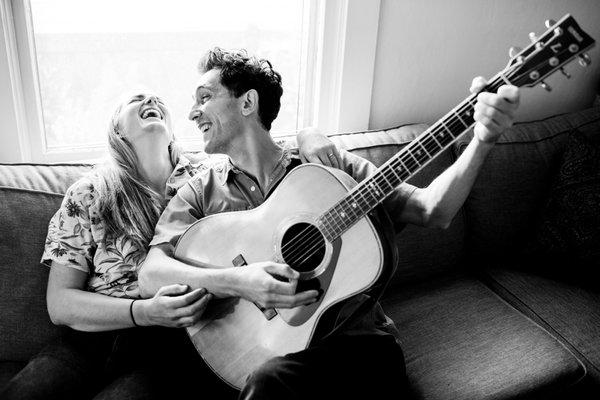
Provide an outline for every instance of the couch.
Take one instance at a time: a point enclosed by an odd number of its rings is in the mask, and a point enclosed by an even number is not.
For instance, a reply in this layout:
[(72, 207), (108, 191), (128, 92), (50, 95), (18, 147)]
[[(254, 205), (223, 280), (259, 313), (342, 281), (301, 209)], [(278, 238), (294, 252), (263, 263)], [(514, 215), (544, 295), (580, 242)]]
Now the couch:
[[(589, 278), (575, 279), (578, 275), (572, 264), (546, 271), (544, 266), (552, 260), (531, 252), (537, 228), (573, 128), (593, 139), (600, 137), (600, 106), (553, 117), (544, 120), (517, 124), (504, 135), (488, 157), (467, 201), (448, 229), (440, 230), (409, 226), (397, 235), (400, 263), (382, 301), (384, 308), (400, 329), (405, 355), (410, 394), (418, 399), (600, 398), (600, 283)], [(59, 205), (67, 187), (92, 167), (86, 164), (1, 164), (0, 172), (0, 388), (46, 343), (63, 330), (51, 324), (45, 307), (45, 292), (48, 270), (39, 264), (49, 220)], [(386, 130), (331, 135), (339, 145), (380, 165), (426, 128), (425, 124), (410, 124)], [(426, 185), (454, 161), (470, 140), (467, 134), (410, 181), (419, 186)]]

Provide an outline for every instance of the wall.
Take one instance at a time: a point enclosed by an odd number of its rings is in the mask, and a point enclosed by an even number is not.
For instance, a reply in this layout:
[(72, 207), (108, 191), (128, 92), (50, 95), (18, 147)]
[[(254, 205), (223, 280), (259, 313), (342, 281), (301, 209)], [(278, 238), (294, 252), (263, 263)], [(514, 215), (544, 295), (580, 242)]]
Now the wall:
[(5, 19), (7, 3), (0, 1), (0, 162), (18, 162), (22, 160), (21, 150), (22, 146), (16, 133), (19, 127), (23, 123), (19, 118), (15, 105), (15, 89), (11, 78), (11, 74), (18, 73), (10, 63), (9, 54), (13, 49), (7, 47), (8, 37), (14, 34), (12, 30), (12, 21)]
[[(508, 63), (508, 49), (512, 46), (524, 47), (529, 43), (528, 34), (533, 31), (539, 34), (545, 31), (544, 22), (547, 18), (558, 20), (566, 13), (573, 15), (581, 27), (596, 40), (600, 42), (600, 0), (458, 0), (382, 0), (381, 5), (370, 119), (369, 125), (372, 130), (412, 122), (434, 122), (466, 97), (472, 78), (478, 75), (490, 78)], [(523, 89), (518, 120), (538, 119), (557, 113), (585, 108), (591, 104), (600, 81), (600, 43), (588, 53), (592, 58), (592, 66), (582, 69), (576, 60), (565, 68), (573, 77), (568, 81), (560, 72), (545, 80), (554, 90), (549, 93), (540, 87)]]

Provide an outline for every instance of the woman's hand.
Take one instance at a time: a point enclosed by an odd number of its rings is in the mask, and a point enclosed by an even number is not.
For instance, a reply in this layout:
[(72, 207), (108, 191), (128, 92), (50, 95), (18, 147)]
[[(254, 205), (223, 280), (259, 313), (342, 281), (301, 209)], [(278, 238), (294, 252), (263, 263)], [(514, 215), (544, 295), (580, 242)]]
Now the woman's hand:
[(138, 325), (143, 326), (156, 325), (179, 328), (192, 326), (199, 320), (213, 295), (209, 293), (203, 288), (195, 289), (189, 292), (189, 286), (176, 284), (160, 288), (153, 298), (138, 300), (134, 303), (132, 312)]
[(312, 127), (308, 127), (300, 131), (297, 136), (297, 140), (301, 161), (305, 163), (309, 162), (321, 164), (340, 169), (341, 161), (339, 150), (334, 143), (317, 129)]

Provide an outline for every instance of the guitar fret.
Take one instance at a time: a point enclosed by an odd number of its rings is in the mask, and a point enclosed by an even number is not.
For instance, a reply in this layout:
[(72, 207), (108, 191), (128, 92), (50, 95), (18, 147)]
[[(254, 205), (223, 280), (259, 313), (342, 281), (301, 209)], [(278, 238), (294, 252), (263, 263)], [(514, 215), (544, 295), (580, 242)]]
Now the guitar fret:
[[(418, 161), (411, 152), (409, 148), (409, 151), (407, 151), (407, 154), (410, 155), (410, 156), (415, 162), (417, 166), (417, 169), (420, 165)], [(416, 171), (416, 168), (415, 169)]]
[(438, 138), (439, 137), (443, 140), (445, 145), (451, 143), (454, 138), (454, 136), (453, 132), (449, 129), (444, 120), (440, 120), (440, 123), (443, 129), (443, 131), (439, 132)]
[(433, 133), (430, 135), (437, 144), (441, 150), (442, 149), (445, 147), (437, 140), (437, 138), (435, 137), (435, 133), (431, 132)]
[(394, 185), (394, 187), (398, 184), (403, 180), (393, 167), (390, 164), (389, 169), (391, 171), (395, 178), (398, 182), (398, 183)]
[(415, 153), (418, 158), (419, 164), (423, 164), (429, 160), (430, 156), (429, 154), (424, 147), (421, 142), (417, 141), (416, 143), (420, 148), (415, 151)]
[(466, 128), (468, 128), (470, 125), (471, 124), (467, 125), (461, 117), (459, 113), (453, 112), (453, 113), (464, 126)]
[(430, 154), (426, 147), (423, 143), (424, 142), (419, 141), (418, 143), (420, 147), (424, 150), (429, 157), (431, 157), (431, 152)]
[(381, 171), (380, 175), (381, 175), (383, 179), (388, 186), (389, 189), (392, 189), (394, 186), (386, 177), (384, 173), (383, 172), (385, 171)]
[[(409, 174), (410, 176), (410, 171), (408, 167), (406, 165), (401, 158), (402, 157), (398, 157), (397, 159), (398, 161), (402, 166), (405, 172)], [(401, 179), (401, 181), (403, 180), (405, 179)]]

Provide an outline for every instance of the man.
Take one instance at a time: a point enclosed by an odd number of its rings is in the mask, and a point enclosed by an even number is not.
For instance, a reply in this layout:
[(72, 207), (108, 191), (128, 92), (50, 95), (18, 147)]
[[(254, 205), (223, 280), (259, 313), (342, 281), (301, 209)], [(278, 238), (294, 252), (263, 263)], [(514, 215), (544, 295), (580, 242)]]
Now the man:
[[(317, 300), (317, 290), (296, 291), (298, 273), (288, 266), (267, 260), (239, 268), (195, 268), (173, 259), (173, 247), (183, 232), (198, 219), (220, 212), (253, 208), (264, 202), (285, 175), (299, 162), (274, 143), (268, 131), (279, 110), (282, 91), (281, 78), (268, 61), (250, 57), (244, 52), (229, 52), (216, 48), (206, 54), (199, 67), (201, 73), (195, 95), (195, 101), (189, 116), (204, 134), (206, 153), (224, 153), (227, 157), (199, 174), (180, 190), (170, 203), (159, 221), (148, 257), (140, 273), (141, 292), (147, 296), (154, 295), (161, 286), (178, 283), (194, 288), (206, 288), (213, 297), (238, 296), (266, 307), (289, 308), (309, 304)], [(366, 395), (372, 398), (383, 398), (388, 395), (386, 383), (404, 378), (404, 360), (393, 323), (383, 313), (378, 303), (365, 300), (366, 294), (351, 298), (341, 309), (339, 315), (344, 324), (340, 332), (314, 338), (307, 350), (272, 359), (252, 374), (241, 393), (241, 398), (319, 398), (323, 397), (350, 398)], [(518, 88), (504, 85), (496, 94), (480, 93), (473, 118), (477, 121), (474, 138), (458, 160), (426, 188), (421, 189), (402, 183), (384, 203), (397, 228), (409, 223), (425, 226), (447, 227), (463, 203), (488, 152), (504, 129), (511, 126), (519, 100)], [(347, 152), (341, 152), (338, 165), (360, 182), (376, 170), (371, 163)], [(471, 90), (482, 88), (486, 81), (476, 77)], [(371, 304), (366, 312), (358, 312), (361, 304)]]

